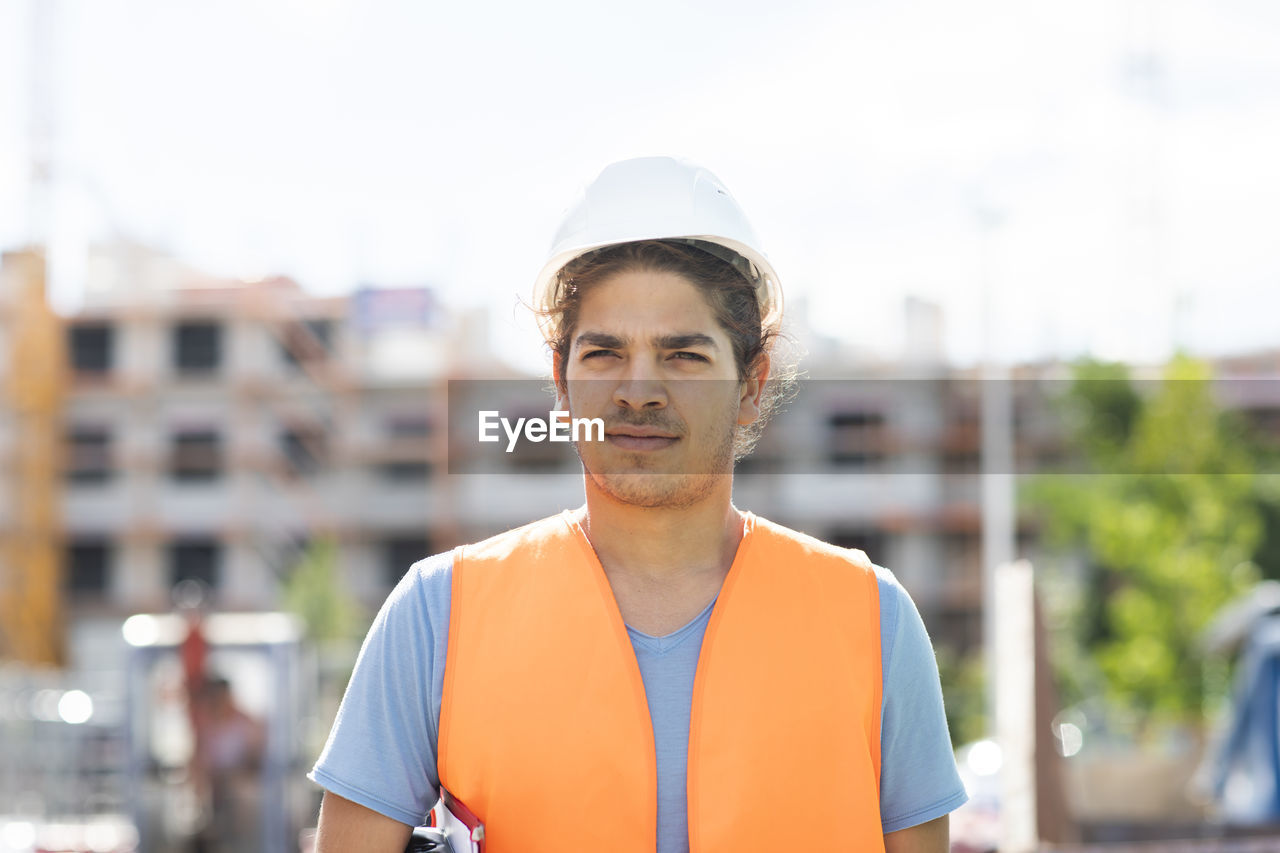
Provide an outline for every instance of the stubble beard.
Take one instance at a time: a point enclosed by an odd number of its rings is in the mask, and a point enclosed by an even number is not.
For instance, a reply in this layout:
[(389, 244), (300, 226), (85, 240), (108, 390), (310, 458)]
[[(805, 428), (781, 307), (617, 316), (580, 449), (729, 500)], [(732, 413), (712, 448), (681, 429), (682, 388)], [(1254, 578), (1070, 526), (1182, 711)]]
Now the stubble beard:
[[(703, 458), (708, 464), (700, 471), (685, 471), (674, 473), (649, 473), (639, 472), (617, 473), (593, 470), (583, 452), (582, 442), (575, 442), (575, 447), (585, 473), (603, 494), (621, 503), (644, 508), (687, 509), (707, 498), (726, 477), (732, 478), (734, 444), (736, 433), (736, 407), (726, 407), (724, 415), (717, 425), (718, 441)], [(630, 455), (630, 467), (640, 467), (645, 463), (642, 454)], [(693, 465), (699, 460), (691, 460)]]

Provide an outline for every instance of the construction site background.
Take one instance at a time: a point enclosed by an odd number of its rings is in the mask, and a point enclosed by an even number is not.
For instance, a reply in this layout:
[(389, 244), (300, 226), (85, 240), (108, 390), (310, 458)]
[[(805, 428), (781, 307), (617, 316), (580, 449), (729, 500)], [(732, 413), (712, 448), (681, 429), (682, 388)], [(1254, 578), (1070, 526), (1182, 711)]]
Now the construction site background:
[[(200, 819), (187, 766), (195, 748), (179, 676), (184, 635), (168, 634), (182, 602), (174, 590), (200, 588), (207, 615), (292, 613), (298, 627), (251, 642), (225, 635), (210, 644), (210, 668), (227, 677), (236, 700), (273, 729), (288, 826), (280, 837), (294, 838), (313, 819), (319, 793), (302, 778), (327, 733), (359, 641), (377, 605), (413, 561), (580, 502), (580, 475), (571, 449), (531, 444), (475, 474), (450, 443), (450, 396), (502, 388), (504, 413), (546, 412), (545, 382), (505, 365), (489, 351), (486, 314), (454, 315), (431, 287), (357, 290), (351, 297), (317, 298), (289, 278), (243, 281), (211, 278), (144, 246), (116, 244), (95, 248), (84, 308), (59, 318), (44, 303), (42, 257), (35, 251), (6, 253), (0, 276), (0, 375), (6, 393), (0, 423), (0, 626), (0, 797), (12, 837), (21, 840), (23, 820), (126, 840), (140, 832), (146, 850), (177, 849), (190, 840)], [(808, 384), (739, 471), (738, 505), (841, 545), (862, 548), (907, 585), (944, 657), (974, 660), (982, 640), (980, 413), (974, 371), (949, 367), (941, 356), (942, 311), (925, 301), (903, 305), (909, 345), (899, 360), (874, 359), (839, 342), (809, 334)], [(1057, 708), (1045, 749), (1056, 749), (1066, 815), (1098, 835), (1146, 826), (1210, 826), (1211, 804), (1190, 797), (1188, 784), (1205, 755), (1203, 733), (1171, 731), (1162, 744), (1095, 741), (1063, 753)], [(1067, 364), (1041, 363), (1014, 367), (1018, 459), (1058, 459), (1071, 448), (1045, 390), (1070, 375)], [(1021, 510), (1015, 523), (1019, 556), (1084, 573), (1083, 557), (1048, 550), (1035, 514)], [(1262, 382), (1229, 403), (1259, 429), (1280, 435), (1280, 387)], [(1213, 367), (1219, 376), (1272, 378), (1280, 369), (1278, 349), (1221, 359)], [(968, 688), (944, 668), (949, 707), (964, 708)]]

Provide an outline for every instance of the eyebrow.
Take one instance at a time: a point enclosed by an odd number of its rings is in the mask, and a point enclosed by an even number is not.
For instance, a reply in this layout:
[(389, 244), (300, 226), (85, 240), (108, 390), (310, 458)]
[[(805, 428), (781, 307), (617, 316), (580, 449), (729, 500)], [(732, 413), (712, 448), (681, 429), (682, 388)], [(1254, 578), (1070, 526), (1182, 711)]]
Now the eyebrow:
[[(653, 344), (657, 349), (673, 350), (703, 347), (718, 351), (718, 346), (714, 338), (704, 333), (687, 332), (654, 337)], [(608, 349), (622, 349), (629, 343), (631, 339), (604, 332), (594, 331), (586, 331), (576, 337), (574, 346), (595, 346)]]
[(674, 350), (703, 347), (713, 349), (718, 349), (716, 342), (712, 337), (703, 333), (682, 333), (678, 334), (660, 336), (654, 339), (654, 343), (658, 349)]
[(574, 346), (595, 346), (610, 349), (618, 349), (623, 347), (627, 341), (621, 337), (603, 332), (589, 331), (580, 334), (575, 338)]

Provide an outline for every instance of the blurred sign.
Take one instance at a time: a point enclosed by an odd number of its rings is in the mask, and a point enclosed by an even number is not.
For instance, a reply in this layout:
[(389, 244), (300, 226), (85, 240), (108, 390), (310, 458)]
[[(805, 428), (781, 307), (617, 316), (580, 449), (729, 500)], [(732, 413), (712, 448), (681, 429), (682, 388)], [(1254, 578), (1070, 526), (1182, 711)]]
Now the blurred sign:
[(362, 287), (354, 293), (350, 303), (351, 322), (359, 332), (366, 333), (391, 328), (431, 328), (439, 325), (443, 314), (443, 309), (434, 290), (427, 288), (380, 288)]

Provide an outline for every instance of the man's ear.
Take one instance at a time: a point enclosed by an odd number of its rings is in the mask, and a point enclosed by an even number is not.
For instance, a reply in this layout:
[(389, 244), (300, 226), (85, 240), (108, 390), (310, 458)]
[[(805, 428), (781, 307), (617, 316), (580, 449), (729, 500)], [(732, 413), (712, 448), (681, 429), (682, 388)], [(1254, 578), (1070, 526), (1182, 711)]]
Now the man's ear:
[(763, 352), (758, 358), (748, 378), (740, 384), (740, 398), (737, 424), (745, 426), (755, 422), (760, 416), (763, 393), (769, 376), (770, 363), (769, 356)]

